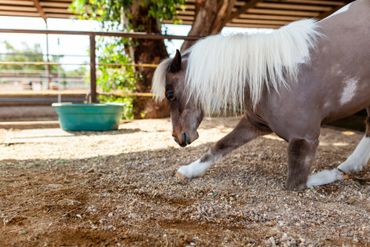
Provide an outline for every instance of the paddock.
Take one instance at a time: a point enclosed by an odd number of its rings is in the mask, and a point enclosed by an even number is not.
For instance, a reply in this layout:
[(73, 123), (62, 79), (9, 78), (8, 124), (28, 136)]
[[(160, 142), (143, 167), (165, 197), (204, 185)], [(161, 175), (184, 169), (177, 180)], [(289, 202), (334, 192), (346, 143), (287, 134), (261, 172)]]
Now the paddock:
[[(168, 119), (154, 120), (137, 120), (121, 124), (119, 131), (94, 133), (70, 133), (57, 129), (0, 130), (0, 220), (0, 246), (310, 246), (370, 246), (370, 167), (349, 179), (329, 185), (298, 192), (287, 191), (284, 187), (287, 170), (286, 143), (274, 135), (263, 136), (235, 151), (220, 161), (202, 178), (182, 182), (174, 176), (177, 168), (200, 157), (210, 145), (230, 131), (237, 124), (237, 118), (219, 118), (205, 120), (200, 127), (200, 139), (189, 147), (181, 148), (171, 139), (171, 124)], [(335, 167), (346, 159), (361, 138), (363, 133), (325, 126), (321, 131), (320, 144), (314, 170)]]

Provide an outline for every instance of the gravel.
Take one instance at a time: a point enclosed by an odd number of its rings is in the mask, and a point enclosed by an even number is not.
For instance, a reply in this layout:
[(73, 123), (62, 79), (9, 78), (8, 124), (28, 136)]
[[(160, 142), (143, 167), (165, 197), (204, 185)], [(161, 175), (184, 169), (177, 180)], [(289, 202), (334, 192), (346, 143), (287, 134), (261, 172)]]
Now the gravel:
[[(204, 121), (200, 129), (200, 139), (187, 148), (179, 148), (171, 138), (171, 123), (167, 120), (139, 120), (121, 125), (119, 131), (96, 133), (69, 133), (56, 129), (44, 129), (0, 131), (0, 191), (0, 246), (370, 246), (370, 171), (369, 167), (351, 179), (301, 192), (286, 191), (284, 187), (287, 170), (286, 143), (274, 135), (261, 137), (242, 147), (218, 162), (204, 177), (185, 182), (174, 177), (176, 168), (200, 157), (210, 145), (230, 131), (237, 122), (237, 118), (218, 118)], [(362, 133), (322, 127), (322, 135), (314, 169), (319, 170), (336, 166), (348, 156), (362, 137)]]

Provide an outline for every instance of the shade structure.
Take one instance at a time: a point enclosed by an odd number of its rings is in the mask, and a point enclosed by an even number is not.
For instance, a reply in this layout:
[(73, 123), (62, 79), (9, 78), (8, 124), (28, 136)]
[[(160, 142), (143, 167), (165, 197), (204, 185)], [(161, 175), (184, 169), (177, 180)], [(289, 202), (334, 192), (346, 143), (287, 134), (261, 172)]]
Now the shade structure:
[[(233, 18), (228, 22), (226, 26), (239, 27), (262, 28), (277, 28), (290, 22), (304, 18), (314, 18), (321, 19), (329, 15), (351, 1), (352, 0), (260, 0), (254, 0), (244, 1), (240, 0), (235, 3), (233, 10)], [(69, 6), (73, 0), (0, 0), (0, 16), (17, 16), (51, 18), (72, 18), (73, 14), (69, 10)], [(195, 4), (196, 0), (186, 0), (184, 5), (180, 6), (177, 10), (176, 18), (183, 24), (192, 24), (195, 13)], [(166, 20), (165, 23), (172, 23), (172, 20)]]

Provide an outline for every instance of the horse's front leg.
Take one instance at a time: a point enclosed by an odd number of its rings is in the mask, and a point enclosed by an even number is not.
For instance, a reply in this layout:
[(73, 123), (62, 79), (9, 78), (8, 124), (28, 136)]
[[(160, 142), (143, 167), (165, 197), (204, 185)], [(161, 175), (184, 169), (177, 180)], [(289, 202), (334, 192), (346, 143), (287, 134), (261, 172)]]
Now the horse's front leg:
[(231, 132), (220, 140), (201, 158), (188, 165), (182, 166), (177, 170), (177, 176), (181, 178), (192, 178), (202, 176), (216, 161), (230, 152), (260, 135), (268, 132), (258, 128), (254, 125), (245, 117), (243, 117), (233, 131)]
[(317, 147), (319, 143), (317, 139), (313, 140), (303, 139), (293, 139), (289, 141), (288, 154), (288, 169), (287, 190), (303, 190), (306, 186), (308, 176), (310, 172), (311, 166), (314, 160)]

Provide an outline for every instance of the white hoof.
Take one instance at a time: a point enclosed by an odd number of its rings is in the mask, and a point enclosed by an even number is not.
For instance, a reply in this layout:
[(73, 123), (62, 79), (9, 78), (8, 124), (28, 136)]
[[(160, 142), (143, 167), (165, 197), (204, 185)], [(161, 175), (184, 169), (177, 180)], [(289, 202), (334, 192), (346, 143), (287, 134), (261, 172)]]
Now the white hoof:
[(189, 179), (197, 177), (203, 176), (211, 165), (211, 162), (202, 162), (199, 160), (197, 160), (190, 164), (185, 166), (181, 166), (177, 171), (177, 176), (180, 177), (182, 176)]
[(324, 170), (314, 174), (310, 175), (306, 184), (309, 188), (311, 187), (323, 185), (332, 183), (339, 180), (343, 180), (344, 178), (342, 173), (337, 169), (334, 169), (330, 170)]

